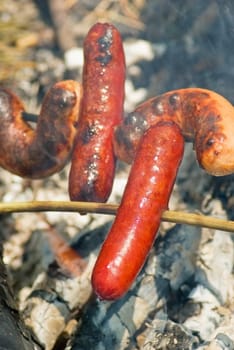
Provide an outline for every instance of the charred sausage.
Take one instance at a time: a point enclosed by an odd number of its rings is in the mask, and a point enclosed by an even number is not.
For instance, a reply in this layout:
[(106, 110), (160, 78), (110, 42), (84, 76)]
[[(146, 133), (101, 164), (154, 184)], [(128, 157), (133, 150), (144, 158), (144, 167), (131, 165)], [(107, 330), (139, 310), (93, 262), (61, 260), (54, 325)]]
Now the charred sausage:
[(198, 88), (188, 88), (168, 92), (147, 101), (138, 106), (134, 112), (129, 114), (115, 132), (114, 144), (116, 155), (121, 159), (127, 162), (131, 162), (134, 158), (137, 146), (142, 135), (146, 129), (160, 121), (173, 121), (179, 126), (186, 140), (194, 142), (194, 146), (200, 166), (206, 170), (210, 174), (218, 176), (233, 173), (234, 169), (234, 159), (233, 155), (234, 143), (234, 109), (230, 102), (220, 95), (212, 91)]
[(105, 202), (109, 196), (112, 186), (115, 169), (115, 157), (112, 143), (114, 128), (121, 120), (123, 112), (125, 69), (125, 61), (121, 37), (116, 28), (112, 25), (105, 23), (96, 23), (90, 30), (84, 42), (84, 56), (83, 85), (84, 93), (82, 105), (82, 111), (78, 125), (78, 131), (76, 145), (73, 153), (69, 181), (69, 192), (71, 200), (94, 201), (98, 201)]
[(22, 116), (25, 109), (20, 99), (14, 94), (6, 89), (0, 88), (0, 120), (1, 124), (0, 133), (0, 166), (13, 173), (22, 177), (26, 177), (35, 179), (45, 177), (57, 172), (63, 168), (69, 159), (73, 148), (76, 131), (76, 124), (78, 119), (82, 90), (81, 85), (74, 81), (61, 81), (53, 86), (44, 98), (40, 114), (38, 118), (36, 129), (32, 128), (30, 124), (25, 121)]

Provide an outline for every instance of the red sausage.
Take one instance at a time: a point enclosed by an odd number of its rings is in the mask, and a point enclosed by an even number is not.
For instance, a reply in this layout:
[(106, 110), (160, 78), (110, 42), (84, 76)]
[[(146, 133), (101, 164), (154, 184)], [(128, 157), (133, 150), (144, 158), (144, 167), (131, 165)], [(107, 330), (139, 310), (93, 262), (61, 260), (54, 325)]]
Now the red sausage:
[(22, 177), (34, 178), (43, 178), (61, 170), (69, 160), (73, 148), (76, 131), (76, 124), (78, 119), (82, 90), (81, 86), (77, 82), (69, 80), (59, 82), (52, 87), (44, 98), (36, 129), (32, 128), (23, 118), (24, 107), (19, 98), (7, 89), (0, 89), (0, 120), (1, 124), (0, 133), (0, 166), (13, 173)]
[(114, 127), (120, 123), (123, 113), (124, 90), (125, 74), (125, 61), (121, 37), (119, 33), (115, 27), (106, 23), (97, 23), (92, 27), (87, 36), (84, 43), (84, 56), (83, 85), (84, 93), (82, 105), (82, 110), (78, 125), (78, 131), (76, 145), (73, 153), (69, 181), (69, 192), (71, 200), (92, 201), (96, 201), (105, 202), (108, 198), (112, 187), (115, 169), (115, 159), (112, 142)]
[(146, 129), (160, 121), (174, 121), (181, 129), (181, 131), (186, 140), (194, 142), (194, 146), (199, 164), (203, 168), (209, 173), (217, 176), (230, 174), (234, 172), (234, 159), (233, 155), (234, 145), (234, 109), (231, 103), (219, 94), (209, 90), (197, 88), (189, 88), (171, 91), (151, 99), (138, 106), (134, 112), (129, 114), (120, 126), (116, 130), (114, 141), (114, 145), (117, 157), (127, 162), (131, 162), (134, 158), (137, 146), (142, 135)]
[(141, 140), (139, 145), (122, 200), (112, 227), (104, 243), (93, 271), (92, 280), (92, 284), (95, 292), (101, 299), (110, 300), (120, 298), (123, 294), (127, 292), (143, 265), (154, 241), (159, 227), (162, 213), (167, 208), (169, 199), (183, 154), (184, 140), (179, 128), (174, 122), (161, 122), (147, 130)]

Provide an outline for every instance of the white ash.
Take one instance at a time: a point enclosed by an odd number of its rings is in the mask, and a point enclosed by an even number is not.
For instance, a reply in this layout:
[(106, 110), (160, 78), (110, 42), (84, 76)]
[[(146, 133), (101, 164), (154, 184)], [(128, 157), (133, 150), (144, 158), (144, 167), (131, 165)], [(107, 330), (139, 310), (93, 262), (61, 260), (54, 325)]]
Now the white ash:
[(150, 61), (155, 57), (155, 54), (153, 46), (150, 42), (143, 40), (125, 40), (124, 45), (124, 50), (126, 58), (126, 66), (128, 67), (138, 62), (143, 60)]
[(68, 70), (77, 69), (82, 69), (84, 63), (83, 52), (83, 48), (77, 47), (73, 47), (65, 52), (64, 55), (64, 59), (66, 67)]

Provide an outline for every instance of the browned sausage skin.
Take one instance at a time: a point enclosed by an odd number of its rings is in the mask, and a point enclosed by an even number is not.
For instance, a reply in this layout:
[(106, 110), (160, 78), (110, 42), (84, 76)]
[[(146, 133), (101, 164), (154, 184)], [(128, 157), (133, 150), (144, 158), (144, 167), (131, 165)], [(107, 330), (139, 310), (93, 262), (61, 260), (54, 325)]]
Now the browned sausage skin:
[(52, 87), (44, 98), (36, 129), (33, 129), (23, 118), (24, 106), (18, 97), (8, 90), (0, 88), (0, 120), (1, 124), (0, 133), (0, 166), (13, 173), (22, 177), (34, 178), (42, 178), (50, 175), (62, 169), (68, 161), (72, 151), (76, 132), (76, 124), (78, 119), (80, 102), (82, 93), (81, 86), (76, 81), (60, 81)]
[(115, 126), (120, 123), (123, 113), (125, 70), (125, 61), (121, 37), (119, 33), (115, 27), (106, 23), (96, 23), (90, 30), (84, 42), (84, 59), (83, 82), (84, 96), (82, 104), (82, 111), (78, 125), (78, 131), (76, 145), (73, 154), (70, 174), (69, 179), (69, 192), (71, 200), (98, 201), (105, 202), (109, 196), (112, 186), (115, 169), (115, 159), (112, 140)]
[(171, 91), (151, 99), (138, 106), (134, 112), (129, 114), (121, 125), (117, 129), (115, 133), (114, 145), (116, 154), (120, 159), (129, 162), (133, 161), (137, 145), (142, 135), (146, 129), (162, 120), (172, 120), (179, 126), (186, 140), (194, 142), (194, 147), (196, 151), (199, 164), (203, 168), (210, 174), (219, 176), (229, 174), (234, 172), (234, 159), (233, 155), (234, 143), (234, 110), (232, 105), (222, 96), (212, 91), (198, 88), (189, 88), (179, 90)]
[(184, 139), (179, 128), (175, 123), (166, 121), (151, 127), (147, 130), (141, 139), (136, 155), (116, 218), (110, 231), (104, 243), (93, 271), (92, 280), (93, 287), (96, 293), (101, 299), (110, 300), (120, 298), (130, 287), (145, 261), (156, 236), (163, 210), (167, 209), (169, 199), (183, 154), (184, 143)]

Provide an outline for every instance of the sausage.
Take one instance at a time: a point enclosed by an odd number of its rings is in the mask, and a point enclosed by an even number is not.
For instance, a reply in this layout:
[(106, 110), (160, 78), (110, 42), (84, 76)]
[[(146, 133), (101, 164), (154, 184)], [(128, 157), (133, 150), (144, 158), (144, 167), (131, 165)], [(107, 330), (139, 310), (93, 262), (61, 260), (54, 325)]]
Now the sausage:
[(41, 109), (37, 124), (35, 129), (23, 119), (23, 113), (25, 109), (19, 98), (9, 90), (0, 88), (0, 120), (1, 124), (0, 133), (0, 166), (13, 173), (20, 176), (34, 179), (48, 176), (62, 169), (70, 158), (74, 143), (75, 136), (77, 131), (76, 126), (79, 114), (80, 103), (82, 95), (82, 89), (80, 84), (71, 80), (58, 82), (47, 93), (43, 100)]
[(105, 202), (108, 198), (112, 188), (115, 169), (115, 157), (112, 143), (114, 127), (121, 122), (123, 111), (125, 72), (125, 61), (121, 37), (116, 28), (112, 25), (105, 23), (96, 23), (90, 30), (84, 42), (84, 54), (83, 85), (84, 93), (81, 111), (82, 110), (78, 125), (78, 130), (75, 148), (73, 153), (69, 178), (69, 192), (71, 200), (92, 201), (96, 201)]
[(137, 149), (136, 156), (130, 172), (129, 178), (114, 222), (101, 250), (95, 265), (92, 276), (92, 284), (95, 292), (101, 299), (108, 300), (113, 300), (121, 297), (130, 287), (144, 263), (155, 239), (160, 223), (162, 212), (167, 208), (169, 199), (183, 154), (184, 144), (184, 139), (178, 126), (174, 123), (170, 121), (164, 121), (152, 126), (144, 133)]
[(188, 88), (171, 91), (151, 99), (143, 103), (127, 116), (121, 125), (116, 128), (114, 142), (115, 151), (118, 158), (130, 163), (134, 158), (139, 140), (146, 129), (160, 121), (173, 121), (180, 127), (185, 140), (194, 142), (194, 147), (199, 165), (209, 173), (216, 176), (221, 176), (233, 173), (234, 169), (234, 159), (233, 155), (234, 143), (234, 110), (232, 105), (222, 96), (212, 91), (198, 88)]

